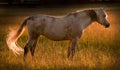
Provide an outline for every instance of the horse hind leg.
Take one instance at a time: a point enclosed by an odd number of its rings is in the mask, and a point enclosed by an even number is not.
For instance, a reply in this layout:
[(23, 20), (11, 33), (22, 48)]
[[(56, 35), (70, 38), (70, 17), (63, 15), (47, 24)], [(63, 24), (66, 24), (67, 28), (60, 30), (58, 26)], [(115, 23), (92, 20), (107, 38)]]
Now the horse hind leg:
[(34, 56), (34, 52), (37, 41), (38, 36), (34, 37), (35, 36), (31, 36), (31, 38), (30, 36), (28, 42), (25, 46), (24, 51), (24, 62), (26, 59), (26, 57), (29, 50), (30, 50), (32, 56)]
[(30, 51), (33, 58), (34, 54), (34, 53), (37, 42), (37, 39), (35, 39), (33, 44), (34, 45), (30, 47)]
[(24, 58), (23, 58), (25, 62), (27, 54), (31, 45), (32, 41), (31, 39), (27, 41), (29, 42), (25, 45), (24, 50)]

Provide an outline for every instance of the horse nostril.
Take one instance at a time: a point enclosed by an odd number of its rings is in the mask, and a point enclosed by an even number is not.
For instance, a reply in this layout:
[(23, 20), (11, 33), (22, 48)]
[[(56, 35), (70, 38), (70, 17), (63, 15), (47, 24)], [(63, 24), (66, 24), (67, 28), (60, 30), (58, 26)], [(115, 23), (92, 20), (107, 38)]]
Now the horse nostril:
[(108, 28), (110, 25), (111, 24), (108, 24), (104, 27)]

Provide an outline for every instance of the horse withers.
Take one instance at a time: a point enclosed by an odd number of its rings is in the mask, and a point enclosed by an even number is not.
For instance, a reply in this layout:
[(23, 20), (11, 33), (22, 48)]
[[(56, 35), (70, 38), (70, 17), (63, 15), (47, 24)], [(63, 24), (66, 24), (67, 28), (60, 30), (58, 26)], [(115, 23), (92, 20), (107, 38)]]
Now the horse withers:
[[(20, 28), (16, 31), (10, 32), (8, 36), (7, 41), (8, 46), (15, 54), (19, 54), (22, 51), (24, 51), (24, 59), (25, 61), (28, 51), (30, 50), (32, 56), (34, 56), (34, 53), (38, 37), (41, 35), (42, 35), (48, 38), (49, 39), (56, 41), (58, 41), (69, 40), (70, 42), (70, 46), (68, 48), (68, 55), (67, 53), (68, 58), (73, 58), (73, 57), (75, 53), (76, 45), (78, 40), (81, 36), (84, 29), (93, 22), (95, 21), (102, 25), (106, 27), (106, 28), (110, 26), (109, 22), (107, 21), (107, 17), (106, 17), (107, 15), (104, 8), (99, 8), (95, 9), (88, 9), (67, 14), (67, 15), (60, 17), (56, 17), (45, 15), (37, 15), (31, 16), (25, 19), (23, 23), (21, 24)], [(28, 32), (28, 40), (24, 48), (24, 50), (16, 45), (16, 43), (17, 39), (21, 36), (24, 30), (25, 26), (27, 26)]]

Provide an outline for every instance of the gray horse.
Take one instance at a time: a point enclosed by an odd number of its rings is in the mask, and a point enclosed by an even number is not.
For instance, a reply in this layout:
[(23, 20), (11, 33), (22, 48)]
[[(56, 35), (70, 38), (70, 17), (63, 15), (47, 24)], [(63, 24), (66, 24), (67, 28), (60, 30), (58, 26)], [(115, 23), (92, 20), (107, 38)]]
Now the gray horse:
[(48, 38), (49, 39), (56, 41), (58, 41), (69, 40), (70, 42), (70, 46), (68, 48), (68, 55), (67, 53), (68, 58), (73, 58), (73, 57), (75, 53), (76, 45), (78, 40), (81, 36), (84, 29), (93, 22), (95, 21), (101, 24), (102, 26), (103, 24), (106, 28), (110, 26), (110, 25), (106, 18), (107, 14), (105, 13), (104, 8), (99, 8), (97, 9), (88, 9), (84, 10), (71, 13), (70, 13), (67, 15), (59, 17), (55, 17), (46, 15), (37, 15), (31, 16), (25, 19), (21, 26), (20, 27), (17, 31), (13, 31), (9, 33), (7, 40), (8, 47), (12, 50), (13, 50), (14, 53), (19, 54), (22, 50), (23, 52), (23, 49), (17, 46), (16, 43), (17, 39), (20, 37), (24, 30), (25, 26), (27, 26), (28, 32), (28, 37), (29, 35), (28, 41), (24, 48), (24, 59), (25, 61), (28, 51), (30, 50), (32, 56), (34, 56), (34, 51), (36, 46), (37, 40), (40, 35), (42, 35)]

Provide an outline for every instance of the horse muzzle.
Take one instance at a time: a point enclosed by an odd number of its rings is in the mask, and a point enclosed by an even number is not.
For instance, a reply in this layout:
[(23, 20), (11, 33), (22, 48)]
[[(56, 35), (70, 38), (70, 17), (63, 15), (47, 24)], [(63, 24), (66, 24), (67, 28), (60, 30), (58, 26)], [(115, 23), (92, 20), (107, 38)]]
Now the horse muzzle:
[(110, 26), (109, 22), (106, 26), (105, 24), (105, 28), (108, 28)]

